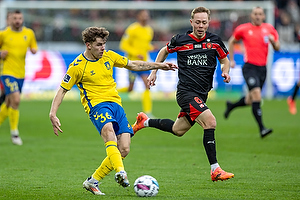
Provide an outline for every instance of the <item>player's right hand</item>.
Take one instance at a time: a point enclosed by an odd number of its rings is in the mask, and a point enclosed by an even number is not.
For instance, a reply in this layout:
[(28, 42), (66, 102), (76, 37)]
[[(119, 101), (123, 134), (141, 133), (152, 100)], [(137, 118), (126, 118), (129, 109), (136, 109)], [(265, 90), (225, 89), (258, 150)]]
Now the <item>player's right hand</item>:
[(63, 132), (61, 128), (60, 129), (61, 124), (59, 119), (55, 116), (51, 116), (50, 118), (53, 128), (53, 132), (54, 130), (55, 135), (59, 136), (58, 131), (62, 132), (61, 133)]
[(166, 63), (160, 63), (163, 64), (162, 68), (159, 69), (166, 70), (170, 70), (175, 71), (175, 69), (178, 69), (178, 66), (174, 64), (169, 62), (164, 62)]

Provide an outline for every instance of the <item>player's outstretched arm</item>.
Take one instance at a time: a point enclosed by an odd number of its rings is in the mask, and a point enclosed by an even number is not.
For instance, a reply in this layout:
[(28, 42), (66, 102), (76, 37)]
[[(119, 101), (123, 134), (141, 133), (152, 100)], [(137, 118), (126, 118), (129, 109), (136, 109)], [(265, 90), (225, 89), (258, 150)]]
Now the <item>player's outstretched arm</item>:
[(139, 71), (144, 71), (156, 69), (168, 70), (172, 70), (174, 71), (178, 68), (175, 64), (167, 62), (163, 63), (153, 62), (135, 61), (130, 61), (129, 59), (128, 64), (125, 68), (130, 69), (128, 70)]
[(53, 130), (56, 136), (60, 135), (58, 133), (59, 130), (61, 133), (63, 132), (61, 128), (60, 129), (61, 124), (59, 119), (57, 118), (56, 114), (59, 107), (67, 91), (67, 90), (64, 89), (60, 87), (57, 92), (52, 102), (52, 103), (49, 115), (50, 120), (52, 124)]

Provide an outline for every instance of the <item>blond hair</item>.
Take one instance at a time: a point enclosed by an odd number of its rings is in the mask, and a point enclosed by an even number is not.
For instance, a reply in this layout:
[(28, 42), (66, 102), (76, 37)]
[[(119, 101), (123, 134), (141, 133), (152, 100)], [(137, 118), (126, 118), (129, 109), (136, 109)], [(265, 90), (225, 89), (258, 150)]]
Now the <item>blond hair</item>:
[(193, 10), (191, 13), (191, 19), (194, 19), (194, 15), (197, 13), (207, 13), (208, 17), (209, 20), (210, 18), (210, 10), (204, 7), (198, 7), (194, 9)]

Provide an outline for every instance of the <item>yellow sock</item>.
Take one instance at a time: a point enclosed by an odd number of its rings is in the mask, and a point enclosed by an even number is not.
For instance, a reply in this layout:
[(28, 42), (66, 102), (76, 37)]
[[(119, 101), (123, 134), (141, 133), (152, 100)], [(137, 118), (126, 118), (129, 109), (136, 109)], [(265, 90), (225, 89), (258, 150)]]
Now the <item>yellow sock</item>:
[(142, 101), (143, 111), (146, 113), (152, 113), (152, 101), (151, 97), (150, 90), (145, 90), (142, 96)]
[(2, 124), (7, 117), (8, 115), (8, 108), (5, 103), (3, 103), (0, 108), (0, 126)]
[[(108, 157), (106, 157), (102, 162), (100, 166), (98, 168), (93, 174), (92, 177), (98, 181), (100, 181), (102, 179), (107, 175), (113, 170), (113, 167)], [(122, 156), (122, 160), (124, 159)]]
[(124, 171), (124, 167), (121, 155), (117, 147), (117, 143), (113, 141), (110, 141), (105, 143), (106, 148), (106, 152), (109, 159), (113, 168), (116, 172)]
[(8, 109), (8, 113), (10, 125), (10, 129), (12, 130), (16, 130), (18, 129), (19, 117), (19, 111), (18, 109), (14, 109), (10, 107)]
[(98, 169), (93, 173), (92, 177), (99, 181), (102, 179), (113, 170), (113, 167), (110, 161), (108, 155), (102, 162)]
[(123, 93), (128, 92), (128, 87), (124, 87), (123, 88), (119, 88), (116, 90), (120, 93)]

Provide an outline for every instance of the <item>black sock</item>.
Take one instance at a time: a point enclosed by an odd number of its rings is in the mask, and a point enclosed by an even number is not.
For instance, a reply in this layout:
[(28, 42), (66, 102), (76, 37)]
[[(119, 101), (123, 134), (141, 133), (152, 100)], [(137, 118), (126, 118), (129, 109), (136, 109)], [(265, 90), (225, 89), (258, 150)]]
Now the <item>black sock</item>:
[(175, 135), (173, 131), (172, 130), (172, 126), (173, 128), (174, 121), (169, 119), (149, 119), (149, 123), (148, 121), (149, 127), (153, 127), (163, 131), (169, 132)]
[(296, 84), (292, 97), (293, 100), (295, 100), (297, 93), (299, 89), (299, 86)]
[(209, 161), (210, 165), (217, 163), (216, 152), (216, 147), (214, 133), (215, 129), (204, 129), (203, 142), (204, 147)]
[(231, 109), (235, 108), (236, 107), (246, 106), (245, 99), (245, 97), (242, 97), (240, 100), (235, 103), (231, 105)]
[(255, 118), (259, 126), (259, 127), (261, 131), (264, 127), (262, 121), (262, 112), (260, 106), (260, 102), (253, 102), (252, 105), (252, 111)]

